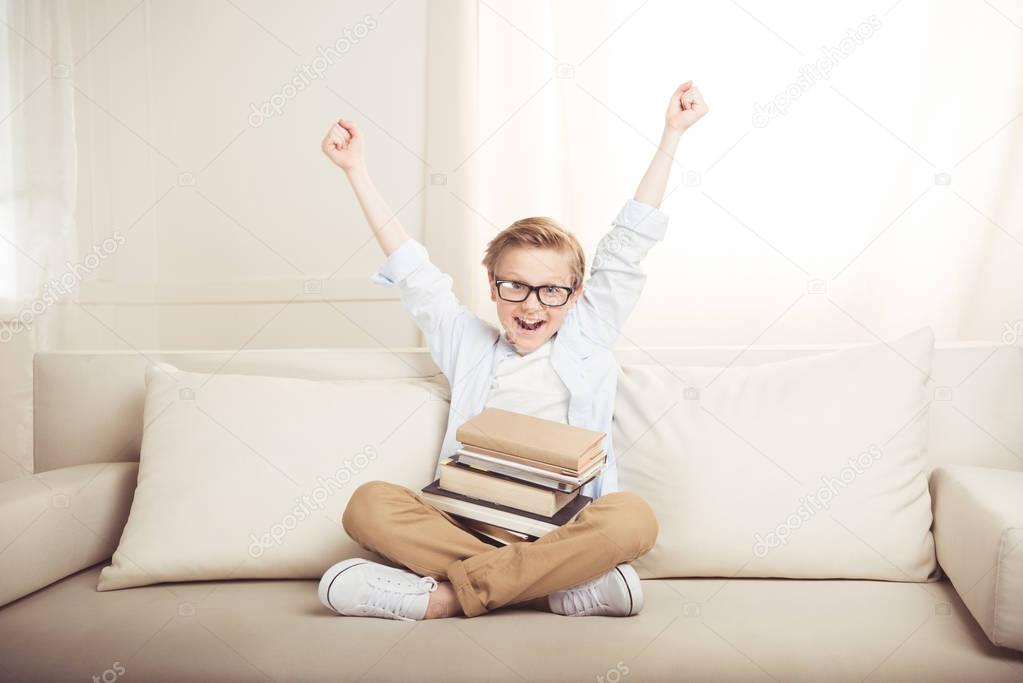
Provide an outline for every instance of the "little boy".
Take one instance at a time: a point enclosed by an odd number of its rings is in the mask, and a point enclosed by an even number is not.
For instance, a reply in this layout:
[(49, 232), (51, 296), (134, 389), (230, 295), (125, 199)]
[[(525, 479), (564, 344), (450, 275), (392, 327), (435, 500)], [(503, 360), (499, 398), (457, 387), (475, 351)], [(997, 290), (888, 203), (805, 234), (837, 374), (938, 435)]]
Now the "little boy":
[(453, 395), (441, 458), (454, 454), (460, 446), (454, 437), (458, 426), (487, 407), (498, 407), (607, 433), (605, 473), (585, 485), (581, 493), (595, 499), (574, 520), (534, 541), (495, 547), (469, 531), (448, 514), (424, 502), (414, 490), (384, 481), (367, 482), (355, 489), (341, 520), (344, 529), (358, 544), (409, 571), (354, 557), (328, 568), (319, 585), (319, 600), (338, 614), (408, 620), (477, 615), (511, 604), (526, 603), (564, 615), (630, 616), (644, 606), (640, 581), (630, 562), (646, 553), (655, 543), (659, 527), (651, 507), (636, 493), (620, 491), (611, 437), (617, 377), (613, 346), (646, 281), (639, 262), (665, 234), (668, 218), (660, 209), (679, 136), (708, 111), (702, 96), (689, 80), (671, 94), (660, 145), (637, 189), (598, 246), (589, 278), (584, 285), (585, 258), (577, 239), (548, 217), (518, 220), (490, 241), (483, 260), (502, 332), (477, 317), (453, 295), (451, 278), (432, 264), (422, 243), (410, 238), (372, 184), (365, 165), (363, 135), (353, 122), (341, 119), (329, 129), (321, 148), (345, 172), (387, 260), (373, 279), (381, 285), (398, 287), (401, 301), (424, 334), (431, 356), (449, 381)]

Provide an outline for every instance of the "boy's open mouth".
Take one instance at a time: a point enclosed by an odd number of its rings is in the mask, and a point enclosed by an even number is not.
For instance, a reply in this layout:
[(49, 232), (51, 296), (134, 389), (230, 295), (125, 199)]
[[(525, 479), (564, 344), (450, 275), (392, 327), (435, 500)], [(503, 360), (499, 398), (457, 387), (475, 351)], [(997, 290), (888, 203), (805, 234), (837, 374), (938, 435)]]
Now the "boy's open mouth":
[(518, 325), (520, 330), (527, 334), (535, 332), (546, 323), (546, 320), (538, 320), (531, 324), (528, 323), (520, 318), (516, 317), (514, 318)]

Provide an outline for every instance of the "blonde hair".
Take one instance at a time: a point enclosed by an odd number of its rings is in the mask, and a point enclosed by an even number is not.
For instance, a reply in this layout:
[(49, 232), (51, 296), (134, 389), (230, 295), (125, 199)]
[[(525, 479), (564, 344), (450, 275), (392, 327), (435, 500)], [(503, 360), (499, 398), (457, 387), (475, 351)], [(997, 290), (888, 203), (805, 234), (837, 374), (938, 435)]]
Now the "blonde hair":
[(503, 230), (489, 242), (482, 263), (486, 267), (489, 279), (494, 280), (496, 266), (502, 252), (507, 248), (518, 247), (549, 248), (557, 250), (568, 255), (572, 272), (572, 287), (577, 288), (583, 283), (585, 268), (585, 255), (577, 238), (553, 219), (546, 217), (529, 217), (517, 221)]

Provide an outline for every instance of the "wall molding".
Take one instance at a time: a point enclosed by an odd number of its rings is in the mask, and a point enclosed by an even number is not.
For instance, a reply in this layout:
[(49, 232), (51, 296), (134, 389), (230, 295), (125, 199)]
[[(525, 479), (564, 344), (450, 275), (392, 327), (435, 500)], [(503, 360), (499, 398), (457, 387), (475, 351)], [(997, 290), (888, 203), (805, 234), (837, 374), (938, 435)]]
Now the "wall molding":
[(142, 305), (171, 305), (249, 303), (286, 303), (298, 294), (296, 301), (308, 303), (399, 300), (397, 288), (388, 288), (372, 282), (369, 277), (335, 277), (332, 279), (302, 278), (257, 280), (166, 282), (81, 282), (78, 301), (83, 304)]

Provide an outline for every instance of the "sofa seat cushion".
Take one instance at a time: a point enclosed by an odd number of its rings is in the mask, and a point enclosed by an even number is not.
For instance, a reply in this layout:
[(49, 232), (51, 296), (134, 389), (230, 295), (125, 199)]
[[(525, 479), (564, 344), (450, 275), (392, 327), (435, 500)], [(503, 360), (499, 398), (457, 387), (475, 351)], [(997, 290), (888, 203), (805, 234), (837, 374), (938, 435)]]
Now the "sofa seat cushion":
[(125, 680), (188, 682), (271, 680), (336, 681), (459, 681), (586, 680), (661, 681), (696, 680), (735, 681), (977, 681), (1017, 683), (1023, 676), (1023, 653), (992, 646), (947, 581), (925, 584), (849, 580), (675, 579), (644, 580), (645, 609), (633, 618), (570, 618), (514, 606), (472, 619), (460, 618), (412, 623), (333, 616), (319, 604), (314, 580), (259, 580), (158, 584), (128, 591), (96, 592), (100, 564), (0, 608), (0, 679), (26, 681), (104, 680), (103, 672), (123, 670)]

